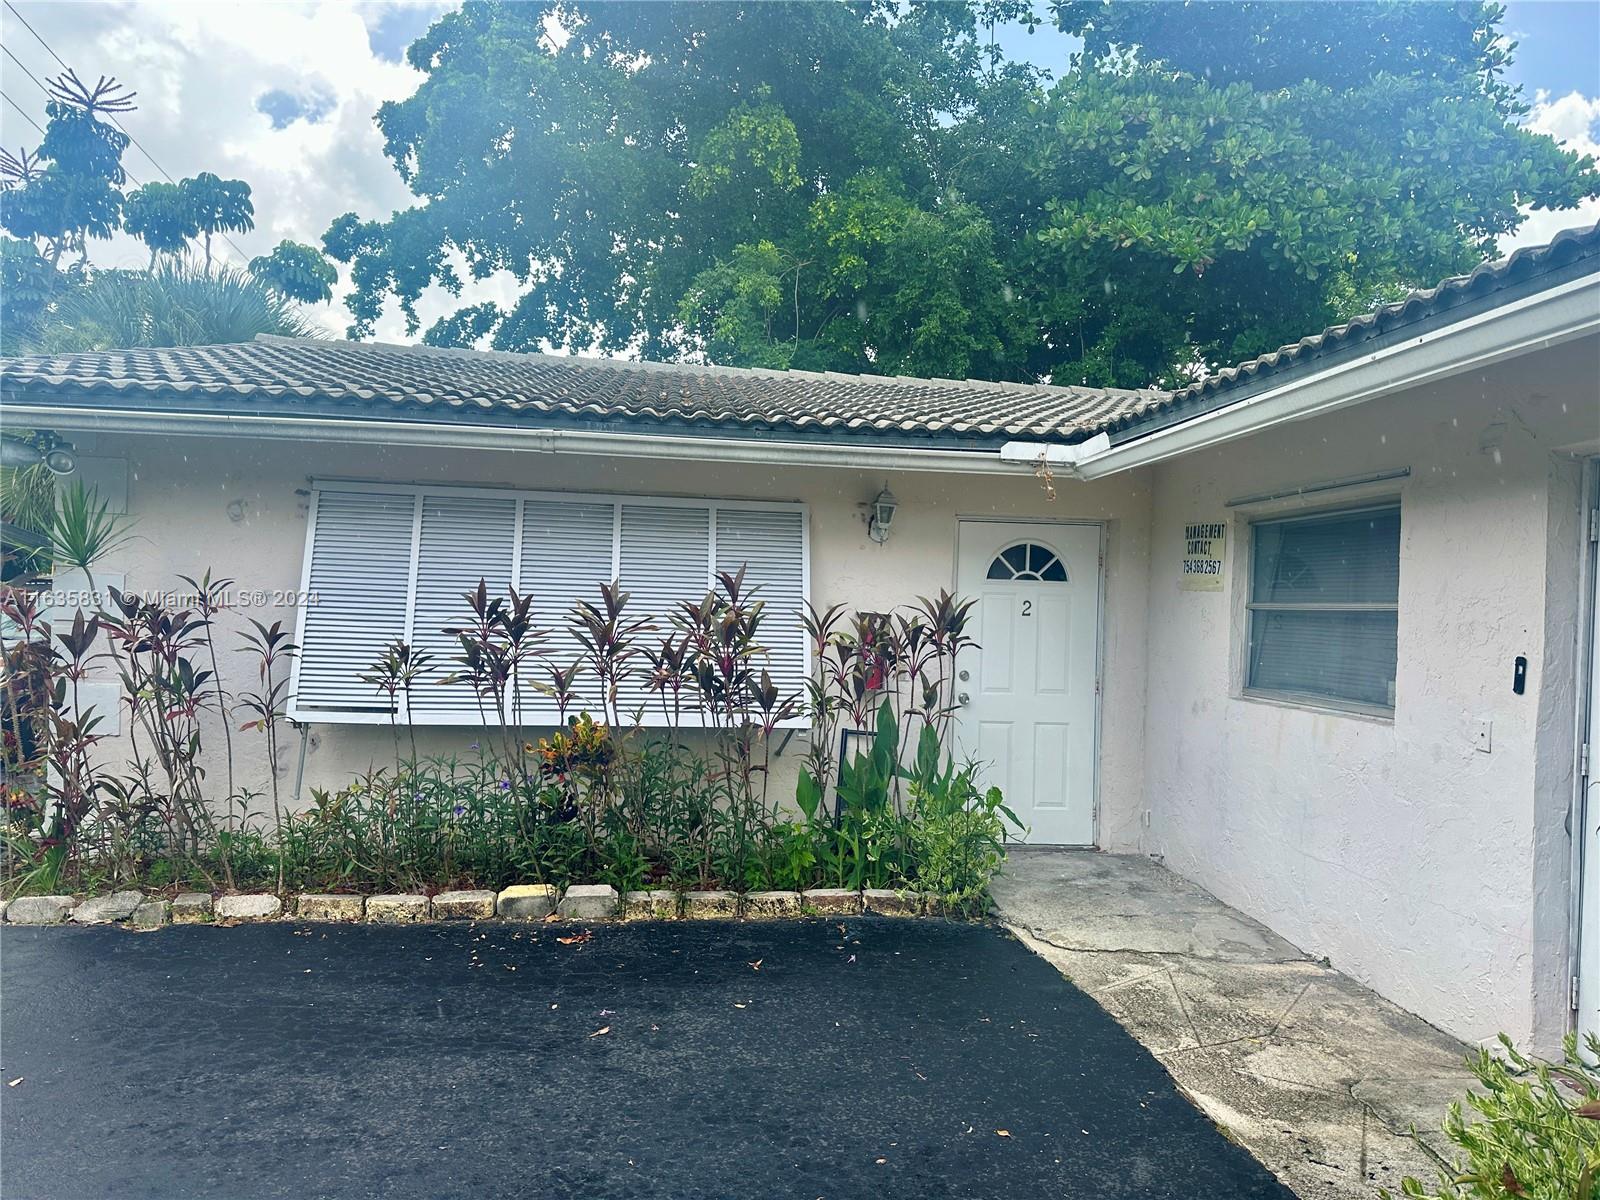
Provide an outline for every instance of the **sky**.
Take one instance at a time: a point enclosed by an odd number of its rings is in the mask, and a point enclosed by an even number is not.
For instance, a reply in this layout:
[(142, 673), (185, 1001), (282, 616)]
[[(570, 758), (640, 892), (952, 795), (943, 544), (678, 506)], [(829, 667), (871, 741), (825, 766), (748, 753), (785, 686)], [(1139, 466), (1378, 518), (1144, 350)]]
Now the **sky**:
[[(35, 146), (44, 120), (42, 81), (70, 65), (85, 79), (112, 74), (138, 91), (138, 110), (122, 120), (139, 144), (123, 160), (136, 181), (189, 176), (203, 170), (247, 180), (254, 189), (257, 227), (222, 251), (238, 265), (288, 238), (316, 245), (332, 219), (349, 210), (373, 219), (410, 204), (411, 196), (384, 155), (373, 117), (381, 101), (409, 96), (422, 78), (404, 62), (405, 47), (450, 5), (430, 0), (312, 0), (270, 3), (164, 0), (112, 4), (55, 0), (8, 0), (0, 12), (0, 91), (0, 146)], [(1576, 150), (1600, 156), (1600, 0), (1510, 0), (1502, 28), (1520, 45), (1510, 76), (1533, 106), (1527, 122)], [(1059, 75), (1065, 71), (1076, 41), (1043, 26), (1031, 36), (1019, 28), (999, 31), (997, 38), (1013, 57), (1027, 58)], [(1600, 200), (1577, 211), (1534, 214), (1503, 249), (1547, 241), (1558, 229), (1600, 221)], [(462, 302), (512, 299), (515, 282), (505, 276), (471, 284), (463, 301), (432, 293), (419, 306), (423, 329)], [(133, 238), (91, 243), (91, 260), (102, 266), (143, 266), (149, 255)], [(339, 302), (343, 280), (333, 302), (312, 312), (330, 331), (342, 332), (349, 319)], [(399, 312), (391, 309), (377, 326), (380, 340), (408, 341)]]

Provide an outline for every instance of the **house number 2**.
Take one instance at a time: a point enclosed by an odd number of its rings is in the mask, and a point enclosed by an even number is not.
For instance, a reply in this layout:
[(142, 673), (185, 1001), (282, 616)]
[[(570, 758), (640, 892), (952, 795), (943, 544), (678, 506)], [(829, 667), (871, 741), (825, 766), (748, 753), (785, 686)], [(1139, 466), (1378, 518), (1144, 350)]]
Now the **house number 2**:
[(1032, 614), (1032, 603), (1031, 599), (1023, 599), (1022, 604), (1021, 616), (1029, 618)]

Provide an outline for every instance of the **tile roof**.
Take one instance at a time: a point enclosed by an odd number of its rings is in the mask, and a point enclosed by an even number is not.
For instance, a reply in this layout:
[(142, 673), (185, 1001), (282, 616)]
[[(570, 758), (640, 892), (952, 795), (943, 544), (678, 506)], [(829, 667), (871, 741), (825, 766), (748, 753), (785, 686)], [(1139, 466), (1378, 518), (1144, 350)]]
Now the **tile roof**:
[(1234, 398), (1227, 394), (1260, 379), (1306, 365), (1322, 366), (1342, 353), (1354, 355), (1374, 347), (1366, 345), (1400, 331), (1409, 336), (1419, 324), (1441, 325), (1495, 306), (1525, 292), (1542, 290), (1572, 276), (1600, 272), (1600, 225), (1562, 230), (1547, 244), (1522, 248), (1505, 258), (1483, 263), (1468, 274), (1449, 278), (1431, 288), (1411, 292), (1399, 300), (1264, 355), (1211, 374), (1172, 394), (1170, 404), (1159, 407), (1182, 408), (1194, 401), (1216, 397), (1223, 404)]
[(1128, 438), (1241, 399), (1259, 384), (1277, 383), (1501, 304), (1600, 268), (1600, 225), (1561, 232), (1547, 245), (1525, 249), (1265, 355), (1210, 375), (1174, 392), (784, 371), (268, 337), (246, 343), (0, 359), (0, 400), (173, 411), (175, 406), (218, 412), (473, 422), (507, 426), (585, 426), (703, 435), (855, 440), (882, 445), (937, 445), (978, 450), (1012, 439), (1077, 442), (1104, 431)]
[(248, 343), (14, 358), (0, 363), (0, 383), (7, 399), (169, 407), (176, 397), (214, 411), (288, 411), (398, 418), (464, 420), (530, 425), (592, 421), (722, 434), (771, 432), (796, 436), (861, 436), (864, 440), (990, 443), (1016, 438), (1076, 441), (1139, 415), (1167, 398), (1163, 390), (1140, 391), (662, 364), (590, 358), (263, 337)]

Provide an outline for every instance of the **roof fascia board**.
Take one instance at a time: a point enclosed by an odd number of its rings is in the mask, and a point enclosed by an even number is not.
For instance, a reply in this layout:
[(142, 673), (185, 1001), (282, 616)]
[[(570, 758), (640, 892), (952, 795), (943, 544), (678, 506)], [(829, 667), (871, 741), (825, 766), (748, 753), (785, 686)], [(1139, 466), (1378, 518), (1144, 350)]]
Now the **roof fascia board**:
[(194, 412), (177, 415), (140, 410), (40, 403), (14, 397), (3, 404), (7, 421), (48, 426), (56, 431), (187, 436), (224, 436), (345, 443), (684, 460), (689, 461), (960, 473), (1029, 472), (1028, 465), (1001, 463), (999, 450), (958, 450), (736, 438), (717, 438), (553, 429), (529, 429), (422, 422)]
[(1238, 439), (1287, 422), (1304, 420), (1600, 332), (1600, 274), (1591, 274), (1515, 302), (1439, 328), (1261, 392), (1076, 461), (1073, 472), (1083, 479), (1094, 479)]

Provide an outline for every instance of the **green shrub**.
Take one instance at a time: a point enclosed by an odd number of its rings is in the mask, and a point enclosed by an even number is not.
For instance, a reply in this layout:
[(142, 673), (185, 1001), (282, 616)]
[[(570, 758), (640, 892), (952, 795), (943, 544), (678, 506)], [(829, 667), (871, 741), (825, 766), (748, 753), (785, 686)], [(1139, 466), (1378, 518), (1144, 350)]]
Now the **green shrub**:
[(1439, 1164), (1439, 1177), (1431, 1187), (1411, 1177), (1402, 1182), (1401, 1195), (1436, 1200), (1600, 1200), (1600, 1074), (1591, 1063), (1600, 1062), (1600, 1041), (1590, 1034), (1586, 1040), (1587, 1062), (1579, 1053), (1575, 1034), (1565, 1038), (1562, 1063), (1537, 1062), (1522, 1054), (1501, 1034), (1503, 1057), (1482, 1049), (1468, 1062), (1480, 1086), (1462, 1103), (1451, 1104), (1443, 1131), (1461, 1152), (1452, 1162), (1418, 1142)]
[[(803, 693), (784, 695), (772, 680), (762, 630), (768, 612), (739, 569), (665, 618), (637, 616), (628, 594), (613, 582), (571, 608), (564, 624), (580, 648), (573, 663), (553, 662), (527, 594), (494, 595), (484, 580), (460, 597), (465, 624), (445, 630), (460, 648), (443, 662), (403, 641), (391, 643), (360, 677), (389, 716), (394, 762), (328, 790), (314, 789), (309, 809), (291, 812), (274, 771), (263, 797), (235, 777), (234, 732), (259, 733), (276, 762), (296, 649), (280, 622), (238, 630), (257, 688), (233, 694), (221, 687), (217, 637), (232, 582), (208, 572), (168, 598), (111, 592), (111, 611), (54, 631), (29, 591), (0, 587), (0, 614), (19, 630), (45, 682), (24, 714), (15, 685), (8, 694), (9, 714), (43, 734), (28, 760), (5, 763), (34, 788), (8, 788), (0, 828), (0, 891), (95, 890), (113, 886), (405, 891), (603, 880), (624, 891), (649, 887), (801, 890), (816, 886), (928, 889), (961, 908), (979, 906), (1002, 855), (1008, 809), (948, 756), (954, 713), (949, 694), (971, 604), (945, 594), (890, 613), (806, 610), (814, 667)], [(468, 755), (424, 760), (402, 713), (412, 712), (418, 690), (440, 683), (470, 685), (484, 723)], [(64, 702), (92, 661), (108, 656), (123, 681), (137, 739), (120, 768), (93, 717)], [(801, 716), (812, 729), (793, 818), (769, 792), (775, 760)], [(534, 691), (554, 702), (556, 729), (525, 728), (526, 701)], [(871, 732), (866, 746), (839, 762), (835, 750), (849, 731)], [(624, 711), (619, 697), (641, 686), (655, 715)], [(271, 799), (271, 824), (256, 814)]]

